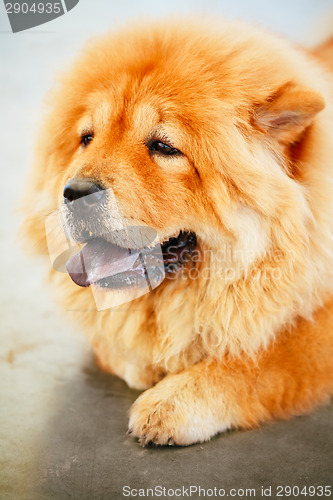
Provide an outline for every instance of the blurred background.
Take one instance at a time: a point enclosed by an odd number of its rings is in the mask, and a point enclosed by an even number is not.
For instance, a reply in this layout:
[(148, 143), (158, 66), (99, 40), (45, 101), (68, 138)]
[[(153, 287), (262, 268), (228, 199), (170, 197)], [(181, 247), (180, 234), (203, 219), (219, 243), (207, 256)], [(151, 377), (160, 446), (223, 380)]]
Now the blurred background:
[[(194, 450), (202, 452), (196, 458), (198, 478), (217, 455), (226, 473), (215, 480), (234, 485), (250, 473), (264, 484), (274, 480), (270, 464), (276, 463), (277, 471), (283, 472), (286, 485), (289, 477), (319, 478), (332, 463), (332, 438), (328, 436), (324, 453), (321, 446), (326, 433), (328, 418), (332, 422), (332, 410), (325, 409), (303, 419), (296, 429), (293, 423), (278, 423), (273, 430), (262, 430), (258, 454), (253, 453), (258, 446), (257, 435), (252, 433), (216, 440), (203, 446), (156, 456), (149, 450), (141, 450), (125, 436), (127, 421), (126, 412), (137, 394), (127, 389), (124, 383), (96, 372), (83, 338), (63, 317), (58, 316), (50, 291), (44, 281), (44, 265), (36, 259), (27, 258), (21, 250), (18, 235), (20, 215), (17, 209), (24, 188), (42, 108), (43, 96), (51, 86), (55, 76), (68, 65), (86, 39), (119, 27), (131, 19), (167, 17), (171, 14), (211, 14), (243, 19), (263, 25), (290, 38), (296, 43), (311, 47), (333, 33), (333, 0), (169, 0), (163, 3), (152, 0), (80, 0), (77, 6), (64, 15), (48, 23), (13, 35), (5, 10), (4, 3), (0, 2), (0, 30), (1, 180), (0, 264), (1, 268), (0, 323), (1, 342), (0, 361), (1, 398), (0, 407), (0, 464), (2, 499), (57, 498), (121, 498), (119, 476), (148, 485), (155, 483), (149, 476), (154, 467), (159, 467), (170, 480), (180, 474), (191, 482), (190, 463), (193, 471)], [(287, 454), (289, 468), (282, 462)], [(136, 468), (139, 461), (142, 469)]]

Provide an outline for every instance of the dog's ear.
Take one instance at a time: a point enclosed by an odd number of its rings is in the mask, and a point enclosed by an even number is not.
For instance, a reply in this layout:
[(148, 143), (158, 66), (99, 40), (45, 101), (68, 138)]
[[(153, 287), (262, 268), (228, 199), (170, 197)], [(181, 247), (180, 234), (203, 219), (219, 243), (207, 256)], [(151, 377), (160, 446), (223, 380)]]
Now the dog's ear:
[(253, 123), (256, 128), (269, 135), (283, 144), (290, 144), (298, 141), (304, 131), (312, 122), (315, 116), (325, 107), (325, 103), (324, 99), (320, 93), (314, 90), (294, 84), (290, 82), (280, 88), (263, 103), (256, 106), (253, 116)]

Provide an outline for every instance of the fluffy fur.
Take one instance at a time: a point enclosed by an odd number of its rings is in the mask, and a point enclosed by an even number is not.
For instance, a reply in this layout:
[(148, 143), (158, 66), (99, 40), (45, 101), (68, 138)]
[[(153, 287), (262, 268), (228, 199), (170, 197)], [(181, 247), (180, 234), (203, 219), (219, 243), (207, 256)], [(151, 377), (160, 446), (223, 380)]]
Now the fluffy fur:
[[(195, 232), (198, 240), (196, 266), (186, 266), (175, 279), (167, 279), (150, 294), (114, 309), (97, 312), (89, 290), (77, 287), (66, 274), (49, 271), (64, 309), (71, 309), (87, 334), (102, 368), (123, 378), (132, 388), (147, 389), (136, 401), (130, 414), (130, 430), (144, 443), (184, 445), (205, 440), (230, 427), (250, 427), (267, 420), (299, 414), (328, 399), (333, 390), (333, 174), (333, 80), (328, 68), (319, 62), (320, 50), (313, 55), (290, 45), (287, 41), (242, 23), (179, 21), (132, 26), (117, 33), (91, 41), (48, 98), (48, 109), (37, 148), (36, 161), (30, 174), (24, 229), (38, 252), (47, 255), (44, 228), (44, 216), (61, 205), (64, 184), (74, 176), (93, 177), (113, 189), (128, 224), (146, 224), (156, 229), (161, 241), (183, 229)], [(180, 159), (151, 158), (145, 144), (146, 137), (157, 128), (184, 154)], [(80, 134), (93, 129), (94, 141), (82, 152)], [(332, 52), (328, 43), (324, 49), (326, 61)]]

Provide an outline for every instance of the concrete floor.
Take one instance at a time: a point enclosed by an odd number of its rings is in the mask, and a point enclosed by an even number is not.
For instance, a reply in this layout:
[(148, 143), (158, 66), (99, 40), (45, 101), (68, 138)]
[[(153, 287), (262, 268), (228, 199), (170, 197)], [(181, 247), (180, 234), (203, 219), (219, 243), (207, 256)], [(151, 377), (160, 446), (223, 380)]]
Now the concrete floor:
[[(16, 35), (10, 33), (3, 6), (0, 2), (0, 42), (1, 46), (0, 89), (2, 125), (0, 137), (1, 155), (0, 298), (0, 500), (77, 499), (124, 499), (122, 488), (127, 485), (133, 488), (161, 486), (168, 488), (196, 485), (205, 488), (224, 488), (231, 497), (230, 488), (256, 488), (256, 497), (263, 498), (261, 487), (273, 487), (271, 498), (277, 498), (275, 486), (289, 486), (333, 485), (333, 405), (318, 410), (312, 414), (286, 422), (280, 422), (249, 432), (233, 432), (222, 435), (207, 443), (186, 448), (141, 448), (134, 439), (126, 435), (128, 409), (139, 393), (127, 388), (125, 383), (98, 370), (81, 334), (70, 327), (69, 318), (57, 315), (50, 290), (43, 281), (44, 268), (41, 262), (28, 259), (20, 250), (18, 237), (20, 217), (15, 211), (20, 195), (24, 189), (26, 172), (32, 157), (32, 148), (43, 96), (57, 70), (62, 69), (88, 35), (102, 32), (127, 18), (146, 14), (166, 14), (168, 10), (192, 11), (201, 6), (208, 12), (222, 12), (258, 20), (304, 43), (317, 37), (311, 27), (325, 26), (316, 39), (323, 37), (330, 17), (328, 8), (333, 4), (332, 0), (283, 0), (273, 3), (262, 0), (209, 1), (171, 0), (153, 11), (157, 3), (151, 0), (119, 2), (93, 0), (97, 10), (91, 13), (92, 2), (82, 0), (71, 12), (43, 27)], [(234, 498), (247, 498), (241, 491)]]

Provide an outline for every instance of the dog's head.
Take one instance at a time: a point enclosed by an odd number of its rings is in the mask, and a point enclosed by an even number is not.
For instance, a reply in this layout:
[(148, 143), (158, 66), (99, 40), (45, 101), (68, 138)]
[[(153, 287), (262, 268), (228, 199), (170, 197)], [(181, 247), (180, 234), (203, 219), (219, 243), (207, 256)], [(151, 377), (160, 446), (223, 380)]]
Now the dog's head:
[(298, 167), (309, 142), (317, 113), (324, 108), (323, 98), (303, 76), (307, 63), (300, 52), (294, 53), (283, 41), (272, 38), (263, 42), (261, 33), (237, 24), (215, 27), (169, 23), (128, 29), (118, 34), (90, 42), (52, 96), (52, 108), (40, 145), (40, 167), (37, 185), (51, 209), (51, 204), (62, 207), (65, 223), (72, 238), (90, 245), (92, 255), (98, 253), (98, 243), (105, 256), (122, 248), (137, 249), (137, 229), (132, 234), (128, 228), (147, 228), (139, 231), (142, 246), (161, 245), (167, 270), (175, 272), (189, 263), (195, 250), (222, 251), (225, 266), (246, 268), (281, 244), (282, 233), (297, 238), (309, 213)]

